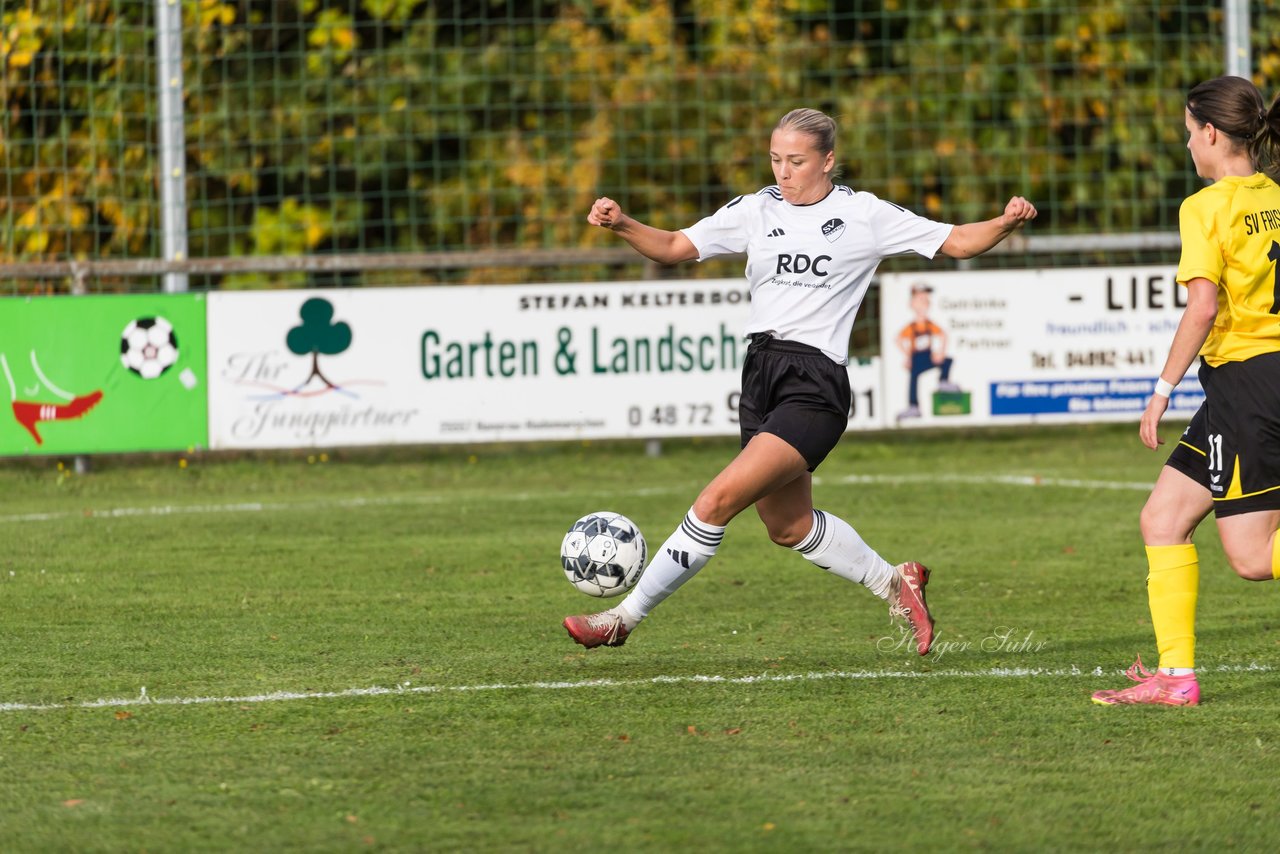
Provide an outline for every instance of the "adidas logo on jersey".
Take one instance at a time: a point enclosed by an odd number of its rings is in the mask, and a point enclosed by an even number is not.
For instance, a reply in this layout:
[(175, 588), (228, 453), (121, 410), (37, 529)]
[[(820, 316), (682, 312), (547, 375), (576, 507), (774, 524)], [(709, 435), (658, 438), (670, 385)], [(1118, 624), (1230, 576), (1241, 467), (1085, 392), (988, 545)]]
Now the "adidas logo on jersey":
[(777, 237), (785, 235), (785, 231), (780, 228), (775, 228), (768, 233), (766, 237)]
[(830, 242), (835, 242), (843, 233), (845, 229), (845, 223), (840, 218), (835, 218), (828, 221), (822, 225), (822, 232), (825, 238)]

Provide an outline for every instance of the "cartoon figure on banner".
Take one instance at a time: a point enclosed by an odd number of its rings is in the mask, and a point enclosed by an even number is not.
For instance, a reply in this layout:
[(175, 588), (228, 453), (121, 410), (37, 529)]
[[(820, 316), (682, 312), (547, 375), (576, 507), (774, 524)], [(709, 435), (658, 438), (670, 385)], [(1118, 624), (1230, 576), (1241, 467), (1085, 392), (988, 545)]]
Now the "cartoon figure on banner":
[(898, 421), (921, 417), (919, 397), (919, 382), (922, 375), (936, 368), (940, 373), (937, 389), (933, 397), (933, 415), (969, 414), (971, 396), (949, 378), (954, 361), (947, 353), (947, 336), (945, 331), (930, 319), (932, 286), (919, 282), (911, 287), (910, 305), (915, 318), (898, 333), (897, 342), (905, 357), (905, 367), (908, 372), (908, 407), (897, 415)]

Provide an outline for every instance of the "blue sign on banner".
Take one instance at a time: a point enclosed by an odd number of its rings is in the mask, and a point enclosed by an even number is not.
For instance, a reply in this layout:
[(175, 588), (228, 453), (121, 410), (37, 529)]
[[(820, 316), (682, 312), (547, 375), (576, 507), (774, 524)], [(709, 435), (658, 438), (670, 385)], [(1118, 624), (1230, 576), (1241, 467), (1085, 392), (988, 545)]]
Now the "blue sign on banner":
[[(1115, 378), (1003, 381), (990, 383), (991, 415), (996, 416), (1018, 416), (1048, 414), (1087, 414), (1142, 413), (1154, 389), (1156, 377), (1144, 378)], [(1170, 401), (1170, 410), (1194, 410), (1204, 401), (1204, 392), (1195, 377), (1188, 377), (1176, 390)]]

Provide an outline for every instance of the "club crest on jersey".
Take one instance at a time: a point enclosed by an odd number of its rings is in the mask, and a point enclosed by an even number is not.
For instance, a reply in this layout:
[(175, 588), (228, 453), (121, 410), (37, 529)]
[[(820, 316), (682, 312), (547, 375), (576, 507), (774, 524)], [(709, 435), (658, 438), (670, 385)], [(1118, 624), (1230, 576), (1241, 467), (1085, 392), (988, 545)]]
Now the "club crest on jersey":
[(843, 233), (845, 229), (845, 223), (840, 218), (835, 218), (828, 221), (822, 225), (822, 232), (825, 238), (830, 242), (834, 243)]

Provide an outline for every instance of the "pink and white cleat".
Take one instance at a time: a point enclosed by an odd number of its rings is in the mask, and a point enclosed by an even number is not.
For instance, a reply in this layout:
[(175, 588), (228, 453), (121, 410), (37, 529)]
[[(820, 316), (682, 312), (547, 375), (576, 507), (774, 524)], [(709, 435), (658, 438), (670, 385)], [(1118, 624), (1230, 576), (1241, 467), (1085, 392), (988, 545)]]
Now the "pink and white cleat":
[(934, 622), (928, 610), (925, 600), (925, 589), (931, 572), (918, 562), (907, 562), (896, 567), (899, 577), (896, 581), (896, 599), (890, 606), (890, 617), (902, 617), (908, 621), (912, 629), (917, 645), (917, 652), (922, 656), (928, 653), (932, 642)]
[(1199, 704), (1200, 692), (1196, 675), (1172, 676), (1160, 672), (1150, 673), (1143, 667), (1139, 656), (1135, 662), (1126, 672), (1126, 676), (1138, 684), (1122, 689), (1097, 691), (1090, 697), (1094, 703), (1101, 705), (1142, 704), (1180, 706), (1194, 706)]
[(615, 647), (621, 647), (630, 633), (621, 615), (611, 609), (594, 614), (565, 617), (563, 624), (573, 640), (587, 648), (593, 648), (603, 645)]

